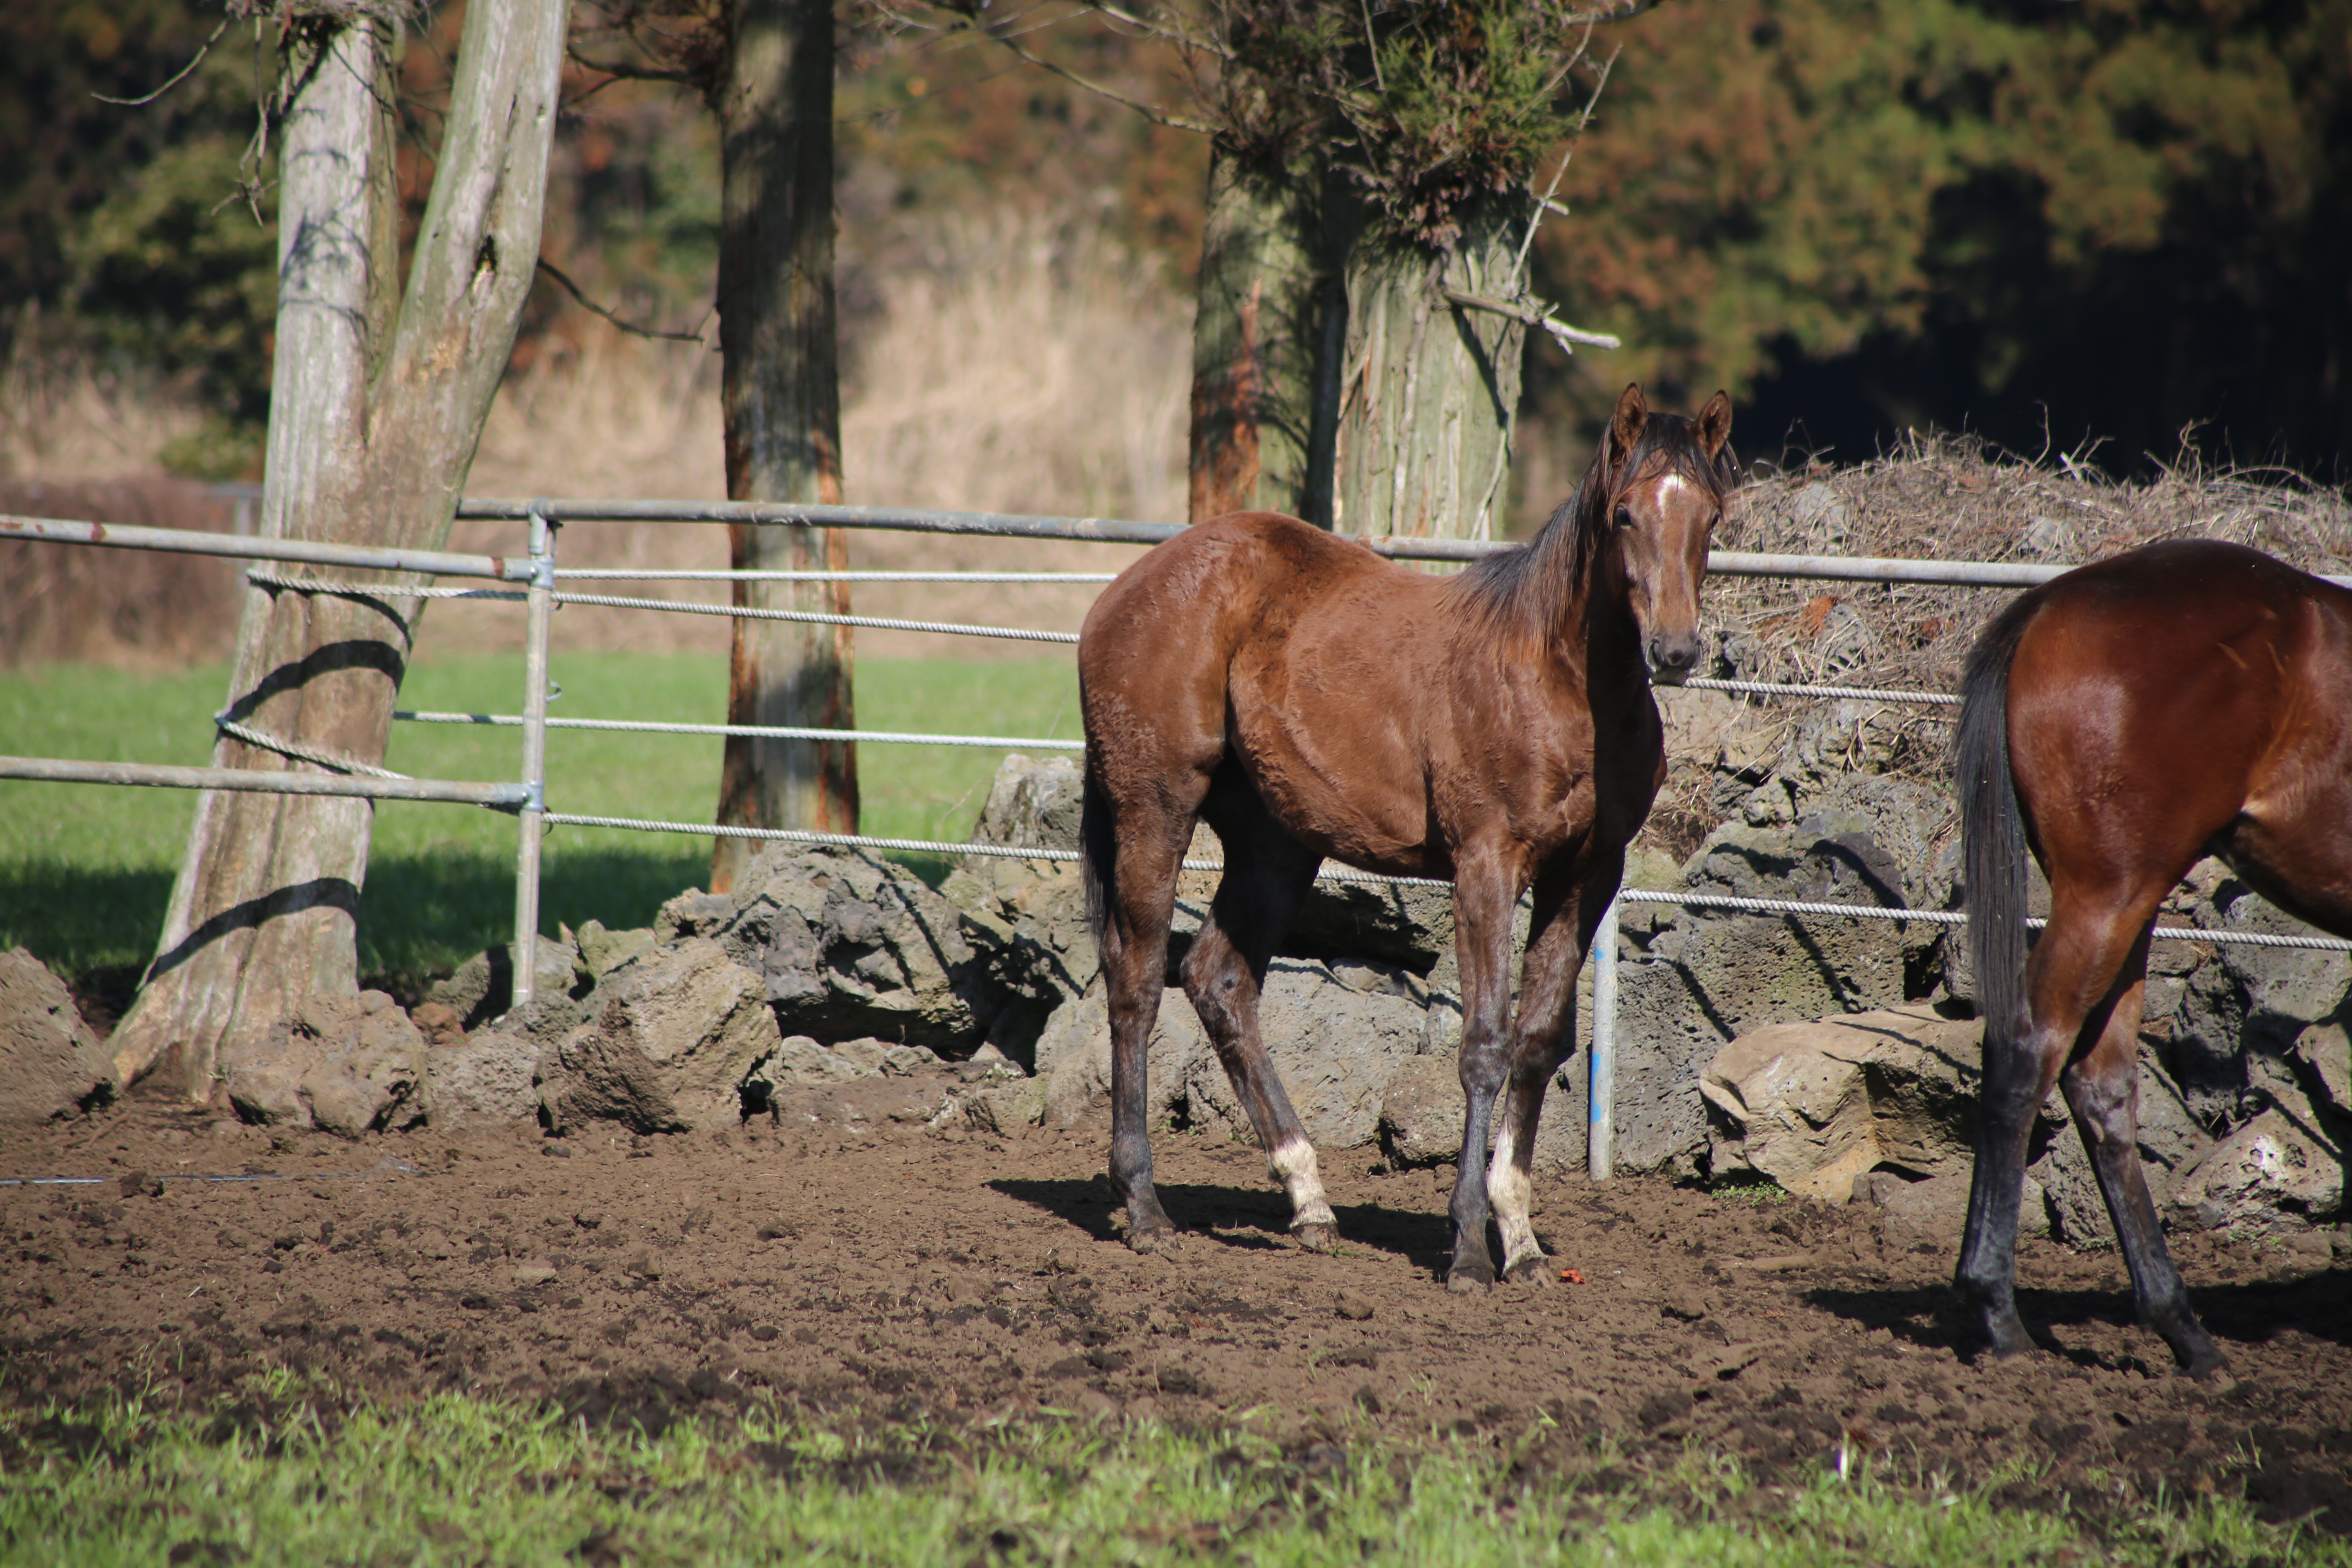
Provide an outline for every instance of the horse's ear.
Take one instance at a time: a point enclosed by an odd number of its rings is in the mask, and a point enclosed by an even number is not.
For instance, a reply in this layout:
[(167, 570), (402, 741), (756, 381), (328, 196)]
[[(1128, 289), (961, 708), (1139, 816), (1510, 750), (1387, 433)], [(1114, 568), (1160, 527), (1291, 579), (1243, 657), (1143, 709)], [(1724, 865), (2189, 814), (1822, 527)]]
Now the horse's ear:
[(1648, 408), (1638, 384), (1629, 384), (1615, 405), (1609, 433), (1609, 466), (1612, 475), (1620, 470), (1630, 457), (1646, 425)]
[(1727, 441), (1732, 424), (1731, 404), (1726, 392), (1719, 389), (1703, 407), (1697, 416), (1697, 433), (1700, 443), (1709, 462), (1716, 460)]

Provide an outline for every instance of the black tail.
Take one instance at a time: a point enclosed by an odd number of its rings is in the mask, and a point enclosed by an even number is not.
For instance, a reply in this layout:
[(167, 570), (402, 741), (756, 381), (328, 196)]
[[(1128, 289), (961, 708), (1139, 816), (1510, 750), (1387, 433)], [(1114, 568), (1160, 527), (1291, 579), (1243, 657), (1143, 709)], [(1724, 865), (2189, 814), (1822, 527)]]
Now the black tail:
[(1089, 752), (1083, 778), (1080, 837), (1082, 886), (1089, 931), (1099, 952), (1110, 918), (1118, 843), (1110, 802), (1099, 784)]
[(1969, 942), (1977, 1009), (1985, 1025), (1985, 1058), (1989, 1071), (1997, 1044), (2008, 1047), (2022, 1039), (2029, 1023), (2024, 984), (2027, 903), (2026, 843), (2009, 752), (2007, 698), (2010, 668), (2023, 632), (2039, 605), (2038, 595), (2027, 594), (1988, 626), (1970, 655), (1966, 672), (1956, 747), (1956, 781), (1961, 813)]

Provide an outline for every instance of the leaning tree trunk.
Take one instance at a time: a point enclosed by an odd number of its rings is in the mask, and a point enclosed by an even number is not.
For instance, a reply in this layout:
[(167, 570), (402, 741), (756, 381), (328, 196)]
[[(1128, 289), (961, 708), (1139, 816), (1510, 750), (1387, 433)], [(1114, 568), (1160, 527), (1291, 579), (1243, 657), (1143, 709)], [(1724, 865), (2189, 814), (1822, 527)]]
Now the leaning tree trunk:
[(1213, 153), (1195, 320), (1191, 405), (1189, 521), (1197, 523), (1230, 511), (1271, 509), (1329, 526), (1338, 364), (1347, 318), (1346, 299), (1328, 252), (1324, 215), (1324, 160), (1310, 153), (1248, 159), (1220, 146)]
[[(562, 0), (472, 0), (466, 16), (449, 116), (404, 297), (397, 289), (390, 29), (361, 9), (349, 25), (313, 18), (299, 26), (288, 64), (296, 84), (281, 141), (279, 300), (262, 534), (417, 549), (443, 545), (534, 273), (568, 7)], [(370, 847), (373, 807), (363, 801), (238, 793), (201, 796), (154, 962), (112, 1041), (120, 1079), (160, 1071), (196, 1101), (211, 1100), (224, 1047), (256, 1039), (309, 995), (357, 994), (355, 917)], [(249, 588), (225, 716), (257, 740), (221, 733), (215, 765), (273, 771), (348, 771), (382, 763), (419, 600)]]
[(1465, 216), (1454, 248), (1441, 253), (1367, 235), (1355, 245), (1348, 264), (1349, 327), (1337, 458), (1335, 526), (1349, 532), (1482, 540), (1495, 537), (1505, 491), (1513, 422), (1519, 396), (1524, 326), (1518, 319), (1454, 303), (1444, 290), (1510, 300), (1518, 295), (1516, 254), (1519, 229), (1500, 203), (1488, 203)]
[[(722, 232), (719, 279), (726, 467), (730, 499), (838, 505), (843, 500), (835, 344), (833, 174), (834, 20), (831, 0), (735, 0), (728, 74), (718, 108), (722, 130)], [(728, 722), (845, 730), (853, 727), (851, 628), (794, 622), (743, 620), (735, 622)], [(717, 822), (727, 825), (855, 833), (858, 822), (855, 743), (730, 737), (726, 743)], [(740, 570), (841, 570), (849, 564), (845, 531), (782, 525), (730, 525), (731, 563)], [(847, 614), (846, 584), (736, 583), (732, 599), (740, 606)], [(757, 841), (716, 839), (710, 889), (726, 891), (759, 848)]]

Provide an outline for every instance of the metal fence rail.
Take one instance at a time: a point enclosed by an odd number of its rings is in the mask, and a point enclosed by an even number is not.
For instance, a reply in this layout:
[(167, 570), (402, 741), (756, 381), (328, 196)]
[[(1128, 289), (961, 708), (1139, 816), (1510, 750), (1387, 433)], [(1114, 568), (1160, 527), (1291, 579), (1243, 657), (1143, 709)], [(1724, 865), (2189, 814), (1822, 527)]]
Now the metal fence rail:
[[(549, 718), (546, 711), (549, 617), (558, 603), (1075, 644), (1075, 634), (558, 592), (558, 580), (1036, 583), (1107, 582), (1110, 574), (1044, 573), (720, 572), (555, 569), (554, 524), (595, 521), (782, 524), (1152, 545), (1177, 535), (1180, 526), (1101, 518), (700, 501), (464, 500), (458, 517), (528, 522), (531, 535), (525, 557), (400, 550), (0, 515), (0, 537), (515, 583), (520, 592), (329, 581), (255, 570), (250, 580), (275, 591), (521, 601), (528, 610), (524, 713), (516, 715), (397, 712), (398, 720), (514, 728), (522, 731), (521, 781), (492, 784), (304, 773), (0, 757), (0, 777), (471, 804), (514, 812), (520, 820), (513, 990), (518, 1004), (534, 994), (540, 849), (544, 826), (557, 825), (946, 855), (1076, 861), (1077, 851), (758, 828), (546, 811), (546, 731), (560, 729), (1078, 751), (1084, 742), (987, 736)], [(1956, 926), (1964, 913), (1626, 888), (1605, 911), (1593, 942), (1595, 1025), (1591, 1047), (1589, 1169), (1597, 1179), (1611, 1173), (1620, 905), (1647, 903), (1801, 918), (1879, 919)], [(1715, 551), (1708, 568), (1718, 574), (2014, 589), (2034, 586), (2071, 569), (2068, 565), (1803, 556)], [(1693, 679), (1687, 687), (1739, 695), (1955, 705), (1955, 695), (1870, 688)], [(1512, 547), (1486, 542), (1366, 537), (1366, 547), (1391, 558), (1472, 563)], [(2329, 938), (2159, 926), (2157, 938), (2351, 952), (2352, 943)], [(1340, 881), (1438, 887), (1451, 883), (1328, 866), (1319, 875)], [(1220, 871), (1223, 862), (1187, 858), (1185, 870)], [(2352, 576), (2326, 580), (2352, 588)]]

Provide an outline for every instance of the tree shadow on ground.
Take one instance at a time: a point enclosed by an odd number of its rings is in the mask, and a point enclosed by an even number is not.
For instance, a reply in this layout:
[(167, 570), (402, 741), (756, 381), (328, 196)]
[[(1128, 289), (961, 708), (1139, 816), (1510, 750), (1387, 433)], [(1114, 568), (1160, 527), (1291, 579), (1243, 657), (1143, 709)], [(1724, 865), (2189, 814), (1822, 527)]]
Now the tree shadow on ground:
[[(1211, 1184), (1160, 1183), (1156, 1189), (1171, 1218), (1189, 1238), (1241, 1250), (1265, 1250), (1288, 1247), (1289, 1201), (1280, 1188)], [(1436, 1270), (1451, 1257), (1451, 1237), (1446, 1215), (1369, 1204), (1334, 1205), (1342, 1247), (1359, 1246), (1396, 1255), (1418, 1268)], [(1102, 1177), (1087, 1180), (1003, 1179), (988, 1183), (992, 1189), (1055, 1215), (1097, 1239), (1114, 1239), (1125, 1233), (1114, 1221), (1121, 1204)]]
[[(174, 879), (171, 868), (92, 868), (63, 862), (0, 864), (0, 950), (23, 945), (77, 987), (87, 986), (116, 1016), (153, 953)], [(371, 864), (358, 910), (359, 967), (363, 977), (401, 995), (484, 949), (511, 941), (515, 904), (514, 860), (466, 850), (442, 855), (412, 851), (378, 854)], [(650, 925), (663, 901), (708, 879), (708, 851), (700, 840), (677, 839), (611, 847), (553, 847), (541, 870), (541, 928), (546, 934), (594, 919), (617, 931)]]

